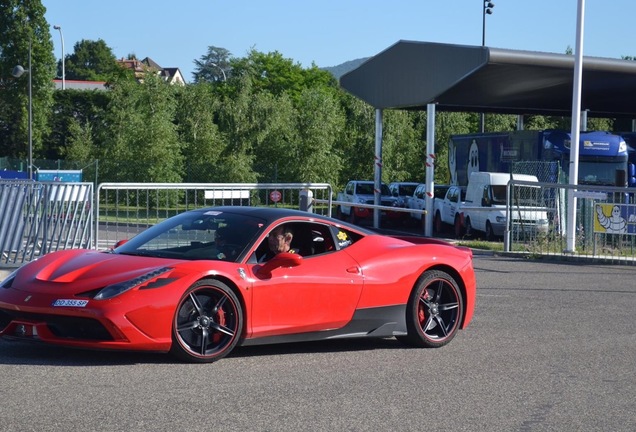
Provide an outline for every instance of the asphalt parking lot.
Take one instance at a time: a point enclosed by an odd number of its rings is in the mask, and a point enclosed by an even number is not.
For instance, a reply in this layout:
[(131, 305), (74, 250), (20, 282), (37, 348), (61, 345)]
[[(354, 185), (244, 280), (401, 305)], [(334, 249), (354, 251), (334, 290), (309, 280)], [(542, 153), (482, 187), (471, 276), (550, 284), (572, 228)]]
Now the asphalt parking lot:
[(0, 401), (0, 431), (57, 431), (80, 430), (118, 431), (177, 430), (304, 431), (411, 431), (431, 429), (443, 431), (553, 431), (557, 430), (636, 431), (636, 380), (634, 373), (636, 338), (633, 316), (636, 305), (636, 266), (587, 265), (476, 254), (474, 262), (479, 283), (475, 320), (446, 347), (433, 350), (405, 348), (393, 339), (342, 341), (240, 348), (229, 357), (210, 365), (181, 364), (166, 355), (80, 351), (0, 339)]

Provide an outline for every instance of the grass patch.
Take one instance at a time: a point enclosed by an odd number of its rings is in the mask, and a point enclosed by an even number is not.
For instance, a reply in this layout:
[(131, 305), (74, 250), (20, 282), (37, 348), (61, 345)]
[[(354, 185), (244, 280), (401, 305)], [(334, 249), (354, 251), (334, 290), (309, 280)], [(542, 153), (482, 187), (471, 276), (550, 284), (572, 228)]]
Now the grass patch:
[(504, 251), (504, 246), (502, 242), (491, 242), (480, 240), (471, 240), (469, 241), (465, 240), (461, 240), (456, 243), (457, 245), (471, 248), (472, 249), (476, 249), (496, 251)]

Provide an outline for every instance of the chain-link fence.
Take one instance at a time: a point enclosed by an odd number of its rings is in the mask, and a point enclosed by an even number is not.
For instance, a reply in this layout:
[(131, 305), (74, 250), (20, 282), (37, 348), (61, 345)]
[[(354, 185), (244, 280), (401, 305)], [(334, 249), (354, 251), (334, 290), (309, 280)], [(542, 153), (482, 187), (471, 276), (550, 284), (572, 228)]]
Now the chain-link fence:
[[(510, 240), (508, 250), (534, 253), (538, 255), (553, 254), (601, 257), (622, 262), (636, 263), (636, 190), (617, 187), (608, 187), (546, 183), (535, 183), (516, 181), (511, 181), (509, 185), (509, 202), (507, 213), (510, 217), (506, 240)], [(523, 221), (545, 219), (546, 224), (544, 229), (531, 230)], [(568, 209), (573, 201), (572, 197), (576, 197), (576, 205), (575, 220), (570, 221)], [(525, 218), (515, 217), (524, 213)], [(575, 229), (568, 229), (574, 223)]]

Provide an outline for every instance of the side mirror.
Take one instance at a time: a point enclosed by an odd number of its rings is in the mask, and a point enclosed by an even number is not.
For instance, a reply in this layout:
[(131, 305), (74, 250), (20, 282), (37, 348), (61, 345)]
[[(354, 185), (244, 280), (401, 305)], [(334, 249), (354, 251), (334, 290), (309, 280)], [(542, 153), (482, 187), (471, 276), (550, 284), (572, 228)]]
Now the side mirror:
[(488, 198), (482, 198), (481, 202), (481, 206), (484, 207), (486, 207), (491, 206), (490, 201)]
[(119, 247), (128, 242), (128, 239), (124, 239), (116, 242), (116, 243), (113, 247), (113, 249), (115, 249)]
[(257, 275), (261, 277), (267, 278), (271, 278), (271, 272), (276, 269), (282, 267), (294, 267), (300, 265), (302, 262), (302, 256), (292, 253), (279, 253), (267, 262), (256, 271)]

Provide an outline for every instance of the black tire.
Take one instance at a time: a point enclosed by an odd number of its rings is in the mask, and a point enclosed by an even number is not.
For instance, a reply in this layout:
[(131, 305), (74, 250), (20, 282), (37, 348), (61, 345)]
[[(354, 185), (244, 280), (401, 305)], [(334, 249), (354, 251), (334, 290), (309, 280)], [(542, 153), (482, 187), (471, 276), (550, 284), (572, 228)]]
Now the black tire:
[(468, 237), (472, 236), (474, 233), (473, 226), (472, 228), (471, 222), (469, 217), (466, 218), (465, 227), (465, 235)]
[(355, 213), (355, 209), (352, 207), (351, 206), (350, 222), (353, 224), (358, 224), (360, 220), (359, 219), (356, 215)]
[(443, 230), (443, 225), (439, 211), (435, 213), (435, 215), (433, 223), (433, 228), (435, 233), (441, 233)]
[(454, 222), (454, 230), (455, 238), (459, 239), (463, 237), (464, 233), (463, 227), (461, 222), (461, 218), (458, 216), (456, 216)]
[(171, 354), (182, 360), (197, 363), (209, 363), (221, 359), (231, 352), (238, 342), (241, 336), (244, 318), (241, 305), (235, 293), (225, 284), (219, 281), (207, 279), (197, 282), (187, 290), (179, 302), (176, 309), (172, 327), (172, 341)]
[(485, 232), (485, 239), (488, 241), (493, 241), (495, 237), (494, 234), (490, 221), (486, 221)]
[(406, 312), (407, 335), (397, 338), (402, 342), (415, 347), (437, 348), (448, 344), (455, 336), (459, 328), (464, 312), (463, 298), (456, 282), (448, 273), (438, 270), (430, 270), (423, 274), (413, 290), (410, 296)]

